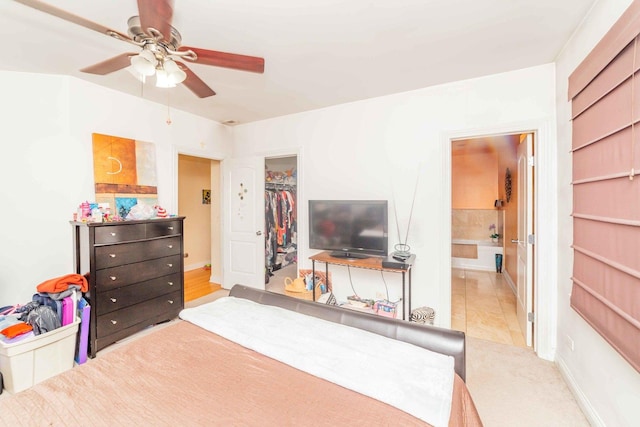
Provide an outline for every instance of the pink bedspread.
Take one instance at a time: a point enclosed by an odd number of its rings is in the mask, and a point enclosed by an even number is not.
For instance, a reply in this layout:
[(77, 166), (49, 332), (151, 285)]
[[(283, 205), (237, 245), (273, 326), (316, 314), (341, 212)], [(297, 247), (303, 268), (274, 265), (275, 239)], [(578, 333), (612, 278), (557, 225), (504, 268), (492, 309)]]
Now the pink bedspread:
[[(59, 426), (198, 425), (285, 426), (333, 426), (340, 425), (363, 426), (379, 425), (424, 426), (424, 422), (393, 407), (297, 370), (204, 330), (187, 322), (179, 321), (140, 338), (14, 396), (0, 399), (0, 425)], [(456, 376), (450, 426), (482, 426), (480, 419), (466, 387), (460, 378)]]

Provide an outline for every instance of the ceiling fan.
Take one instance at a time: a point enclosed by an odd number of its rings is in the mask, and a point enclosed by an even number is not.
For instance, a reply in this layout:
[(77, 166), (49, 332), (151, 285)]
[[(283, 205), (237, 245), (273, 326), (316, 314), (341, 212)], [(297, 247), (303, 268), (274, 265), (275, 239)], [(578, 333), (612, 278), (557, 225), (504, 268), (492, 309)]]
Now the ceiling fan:
[(38, 0), (14, 0), (17, 2), (65, 20), (134, 45), (140, 48), (140, 52), (127, 52), (79, 70), (86, 73), (105, 75), (131, 66), (141, 80), (144, 81), (145, 76), (156, 75), (156, 87), (172, 87), (181, 82), (198, 97), (203, 98), (215, 95), (214, 91), (191, 70), (183, 61), (187, 61), (198, 64), (221, 67), (258, 73), (264, 73), (264, 62), (263, 58), (191, 47), (181, 45), (182, 38), (178, 30), (171, 26), (173, 15), (173, 0), (137, 0), (139, 16), (134, 16), (128, 19), (128, 35), (116, 31)]

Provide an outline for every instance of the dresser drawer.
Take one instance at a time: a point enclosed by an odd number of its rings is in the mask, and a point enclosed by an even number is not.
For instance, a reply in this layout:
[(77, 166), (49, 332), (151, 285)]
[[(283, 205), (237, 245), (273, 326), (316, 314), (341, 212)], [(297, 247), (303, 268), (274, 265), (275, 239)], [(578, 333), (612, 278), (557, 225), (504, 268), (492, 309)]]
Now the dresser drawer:
[(182, 291), (177, 291), (170, 294), (164, 295), (117, 311), (97, 316), (97, 334), (98, 338), (107, 336), (115, 333), (151, 318), (167, 313), (167, 319), (174, 318), (182, 307)]
[(182, 221), (178, 220), (173, 221), (151, 221), (146, 224), (146, 238), (152, 238), (166, 236), (178, 235), (182, 234)]
[(180, 236), (137, 242), (95, 247), (95, 259), (96, 269), (100, 269), (127, 264), (139, 262), (145, 260), (177, 255), (181, 254)]
[(131, 224), (127, 225), (123, 224), (124, 225), (115, 225), (95, 226), (95, 236), (94, 238), (95, 244), (105, 244), (139, 240), (144, 239), (146, 234), (145, 224)]
[(100, 293), (95, 303), (97, 316), (107, 313), (127, 307), (156, 297), (174, 292), (178, 290), (182, 290), (182, 278), (180, 273), (169, 275), (119, 288), (111, 289)]
[(175, 273), (181, 272), (181, 254), (168, 257), (161, 258), (104, 269), (97, 270), (96, 274), (95, 289), (98, 294), (107, 290), (132, 284)]

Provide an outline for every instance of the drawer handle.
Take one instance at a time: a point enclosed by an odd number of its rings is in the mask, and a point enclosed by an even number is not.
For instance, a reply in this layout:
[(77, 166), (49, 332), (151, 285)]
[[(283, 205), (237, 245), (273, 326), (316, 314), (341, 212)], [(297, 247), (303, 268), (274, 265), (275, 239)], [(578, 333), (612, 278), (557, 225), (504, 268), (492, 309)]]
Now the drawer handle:
[(171, 249), (173, 248), (173, 245), (168, 245), (168, 248)]
[(168, 300), (169, 305), (170, 304), (173, 304), (175, 302), (172, 300)]
[(115, 276), (110, 276), (110, 278), (113, 282), (114, 281), (118, 278)]
[(173, 226), (169, 226), (168, 229), (168, 230), (173, 231), (174, 229), (174, 227)]
[(118, 324), (117, 323), (117, 321), (115, 320), (111, 320), (111, 323), (114, 325)]
[(116, 256), (116, 254), (109, 254), (110, 259), (111, 258), (115, 258)]
[(117, 233), (113, 232), (109, 233), (111, 234), (111, 236), (115, 237)]
[(172, 282), (168, 282), (169, 287), (170, 286), (173, 286), (175, 284)]
[(169, 267), (173, 267), (173, 264), (172, 263), (168, 263), (167, 266)]
[(117, 301), (117, 299), (115, 298), (110, 298), (110, 299), (112, 303), (116, 303)]

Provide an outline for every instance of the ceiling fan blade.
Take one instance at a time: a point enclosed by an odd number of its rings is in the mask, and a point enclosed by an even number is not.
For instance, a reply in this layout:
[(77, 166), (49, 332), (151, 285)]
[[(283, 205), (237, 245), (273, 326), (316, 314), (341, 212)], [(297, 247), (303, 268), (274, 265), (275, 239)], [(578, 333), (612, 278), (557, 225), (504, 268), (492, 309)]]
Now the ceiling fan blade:
[(49, 14), (84, 27), (125, 41), (131, 41), (130, 37), (117, 31), (111, 29), (61, 9), (37, 0), (14, 0), (17, 2)]
[(175, 60), (176, 63), (187, 75), (186, 79), (182, 83), (196, 95), (201, 98), (212, 96), (217, 94), (190, 69), (183, 63)]
[(149, 35), (154, 35), (149, 33), (148, 29), (152, 28), (161, 33), (164, 40), (170, 41), (171, 37), (171, 26), (173, 14), (173, 0), (137, 0), (138, 8), (142, 30)]
[(227, 68), (258, 73), (264, 73), (264, 58), (243, 55), (190, 47), (183, 46), (178, 50), (181, 51), (192, 50), (198, 57), (195, 61), (195, 63)]
[(119, 55), (101, 62), (84, 68), (80, 70), (82, 72), (100, 75), (105, 75), (118, 70), (125, 68), (130, 65), (130, 57), (136, 55), (136, 53), (124, 53)]

